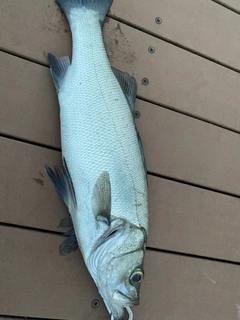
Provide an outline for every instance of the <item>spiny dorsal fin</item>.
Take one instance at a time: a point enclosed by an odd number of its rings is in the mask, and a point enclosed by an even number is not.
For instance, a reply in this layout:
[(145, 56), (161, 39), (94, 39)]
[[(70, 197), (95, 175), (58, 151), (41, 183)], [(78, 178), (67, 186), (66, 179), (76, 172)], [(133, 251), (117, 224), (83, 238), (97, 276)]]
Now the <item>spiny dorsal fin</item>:
[(72, 230), (63, 234), (68, 237), (67, 238), (67, 239), (63, 241), (63, 242), (59, 247), (59, 249), (60, 255), (65, 256), (71, 253), (77, 249), (78, 248), (78, 244), (77, 239), (73, 228)]
[(65, 159), (63, 158), (65, 172), (64, 173), (62, 169), (54, 168), (54, 172), (50, 167), (46, 166), (45, 165), (45, 170), (52, 182), (60, 196), (71, 213), (74, 208), (76, 208), (77, 204), (74, 190), (72, 182), (67, 166)]
[(109, 226), (111, 219), (111, 187), (110, 178), (108, 172), (103, 172), (99, 177), (96, 182), (93, 190), (92, 197), (92, 210), (94, 214), (97, 221), (101, 221), (107, 223)]
[(136, 80), (127, 73), (121, 71), (112, 67), (112, 70), (117, 79), (128, 102), (130, 108), (133, 114), (135, 104), (137, 89), (137, 84)]
[(50, 53), (48, 54), (48, 58), (50, 65), (50, 71), (57, 93), (58, 93), (60, 89), (62, 84), (63, 84), (64, 78), (69, 66), (70, 66), (70, 61), (68, 56), (61, 57), (59, 58)]

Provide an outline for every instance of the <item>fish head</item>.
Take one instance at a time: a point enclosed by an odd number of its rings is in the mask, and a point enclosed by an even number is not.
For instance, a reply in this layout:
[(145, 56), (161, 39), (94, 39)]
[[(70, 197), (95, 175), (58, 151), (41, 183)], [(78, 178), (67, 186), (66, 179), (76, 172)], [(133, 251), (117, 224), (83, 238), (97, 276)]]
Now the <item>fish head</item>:
[(109, 312), (112, 316), (114, 320), (121, 320), (125, 319), (125, 308), (129, 309), (130, 306), (139, 305), (139, 294), (141, 283), (144, 277), (143, 262), (146, 244), (146, 233), (144, 229), (133, 226), (129, 223), (122, 223), (122, 225), (118, 227), (112, 227), (113, 231), (109, 233), (105, 240), (101, 244), (94, 252), (91, 257), (91, 265), (88, 266), (89, 270), (93, 277), (101, 295)]

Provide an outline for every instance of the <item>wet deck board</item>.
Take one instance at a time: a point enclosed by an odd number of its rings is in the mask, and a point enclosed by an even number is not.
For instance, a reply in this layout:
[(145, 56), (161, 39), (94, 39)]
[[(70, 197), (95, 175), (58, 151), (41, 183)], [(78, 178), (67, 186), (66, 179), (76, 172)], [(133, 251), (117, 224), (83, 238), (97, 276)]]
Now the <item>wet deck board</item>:
[[(74, 253), (67, 257), (60, 257), (56, 248), (63, 238), (60, 236), (8, 227), (0, 227), (1, 238), (0, 247), (1, 260), (0, 265), (0, 273), (6, 276), (1, 278), (0, 307), (2, 314), (15, 315), (29, 317), (76, 320), (74, 319), (107, 319), (108, 315), (102, 303), (96, 310), (91, 307), (92, 299), (99, 298), (95, 286), (85, 268), (79, 252)], [(209, 320), (215, 319), (224, 320), (237, 318), (238, 306), (240, 298), (239, 288), (240, 284), (239, 275), (239, 267), (222, 263), (167, 254), (147, 251), (146, 256), (145, 271), (147, 276), (142, 287), (141, 303), (139, 307), (134, 308), (135, 319), (149, 319), (149, 313), (152, 319), (158, 319), (161, 315), (166, 319), (202, 320), (204, 311), (204, 319)]]

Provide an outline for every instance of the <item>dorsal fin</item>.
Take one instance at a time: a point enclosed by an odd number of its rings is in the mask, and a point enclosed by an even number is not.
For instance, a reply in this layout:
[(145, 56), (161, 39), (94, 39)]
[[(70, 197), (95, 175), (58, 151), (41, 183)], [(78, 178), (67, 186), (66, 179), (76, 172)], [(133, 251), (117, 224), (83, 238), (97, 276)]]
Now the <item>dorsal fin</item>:
[(118, 81), (127, 100), (130, 108), (133, 114), (135, 104), (137, 89), (137, 83), (135, 79), (136, 78), (131, 77), (128, 73), (124, 72), (121, 71), (112, 67), (112, 70)]
[(92, 195), (92, 208), (93, 214), (94, 214), (97, 221), (101, 221), (107, 223), (109, 226), (111, 219), (111, 187), (110, 178), (108, 172), (103, 172), (98, 178), (95, 184)]

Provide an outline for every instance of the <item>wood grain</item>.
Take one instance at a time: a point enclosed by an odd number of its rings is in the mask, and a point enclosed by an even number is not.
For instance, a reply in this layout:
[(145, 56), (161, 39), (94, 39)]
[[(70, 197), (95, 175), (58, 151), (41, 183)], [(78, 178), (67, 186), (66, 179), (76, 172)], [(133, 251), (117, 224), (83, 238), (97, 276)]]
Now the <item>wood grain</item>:
[[(239, 91), (240, 85), (240, 78), (239, 73), (234, 72), (205, 59), (160, 40), (154, 37), (111, 19), (107, 19), (104, 28), (105, 41), (110, 61), (112, 65), (135, 76), (139, 84), (138, 93), (143, 98), (221, 125), (240, 131)], [(8, 0), (0, 2), (0, 14), (2, 14), (0, 21), (1, 32), (0, 41), (0, 48), (27, 58), (47, 65), (47, 53), (51, 52), (59, 56), (71, 54), (71, 37), (67, 23), (54, 1), (23, 0), (20, 2)], [(223, 41), (225, 47), (230, 48), (229, 50), (215, 50), (219, 52), (224, 52), (229, 58), (234, 50)], [(149, 85), (145, 86), (141, 84), (143, 77), (149, 78)], [(156, 49), (154, 55), (147, 52), (150, 45)], [(235, 33), (231, 24), (231, 36)], [(184, 40), (190, 38), (183, 33)], [(195, 35), (197, 43), (201, 37)], [(170, 10), (178, 15), (178, 10)], [(236, 38), (235, 45), (240, 42)], [(44, 88), (38, 87), (39, 92)], [(45, 80), (45, 87), (49, 80)], [(197, 16), (200, 13), (195, 9)], [(9, 24), (10, 20), (16, 22)], [(1, 68), (5, 65), (3, 60)], [(229, 10), (223, 8), (224, 12)], [(10, 82), (8, 87), (12, 88)], [(20, 66), (16, 68), (22, 70)], [(4, 74), (8, 73), (4, 69)], [(169, 2), (160, 2), (165, 4)], [(6, 64), (5, 68), (10, 66)], [(240, 29), (236, 27), (234, 30)]]
[[(73, 320), (74, 319), (109, 319), (109, 317), (101, 300), (100, 308), (92, 309), (91, 303), (94, 298), (99, 298), (97, 291), (83, 263), (80, 251), (66, 257), (60, 257), (56, 248), (62, 237), (45, 233), (23, 230), (16, 228), (0, 227), (1, 238), (0, 247), (1, 260), (0, 265), (1, 282), (0, 301), (0, 307), (2, 314), (15, 315), (19, 316)], [(240, 296), (239, 291), (240, 281), (238, 275), (240, 266), (155, 252), (147, 251), (145, 262), (145, 278), (142, 286), (140, 306), (133, 308), (134, 318), (148, 320), (150, 314), (152, 320), (157, 320), (160, 316), (172, 320), (188, 320), (237, 319)]]

